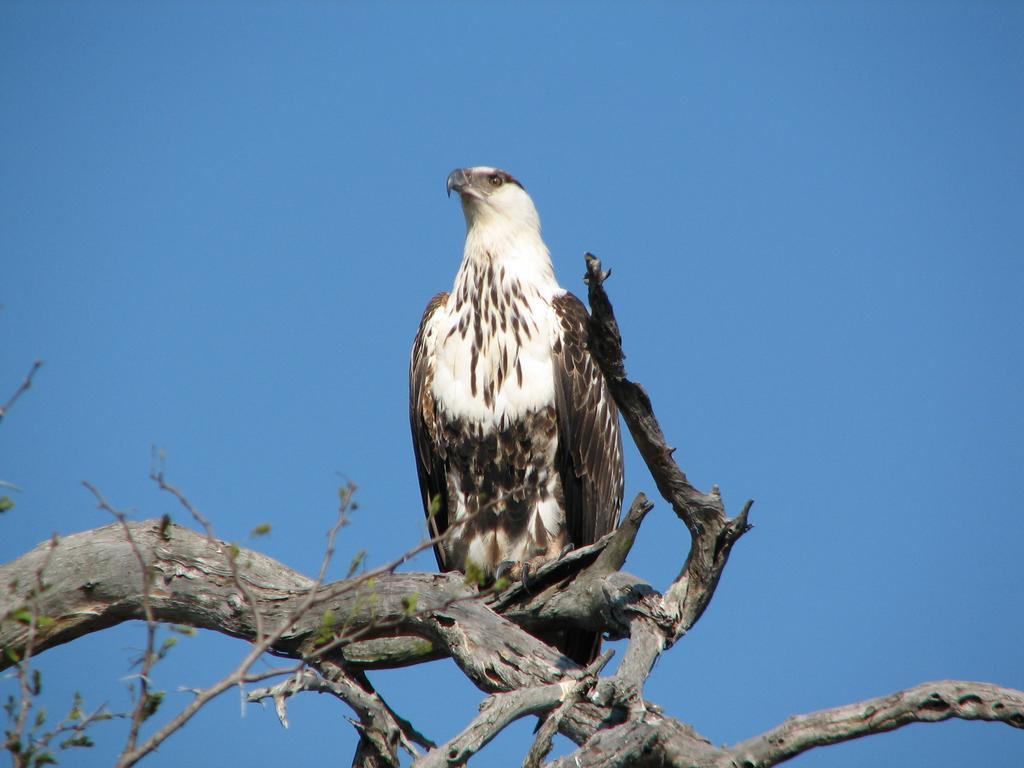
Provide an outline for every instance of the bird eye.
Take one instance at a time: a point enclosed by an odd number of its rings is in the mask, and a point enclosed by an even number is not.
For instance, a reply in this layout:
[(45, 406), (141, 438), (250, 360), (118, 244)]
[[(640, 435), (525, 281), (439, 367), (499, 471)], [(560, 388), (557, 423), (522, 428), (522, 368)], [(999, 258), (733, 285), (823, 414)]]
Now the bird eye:
[(503, 184), (503, 180), (501, 176), (497, 174), (492, 174), (489, 178), (490, 184), (494, 187), (499, 187)]

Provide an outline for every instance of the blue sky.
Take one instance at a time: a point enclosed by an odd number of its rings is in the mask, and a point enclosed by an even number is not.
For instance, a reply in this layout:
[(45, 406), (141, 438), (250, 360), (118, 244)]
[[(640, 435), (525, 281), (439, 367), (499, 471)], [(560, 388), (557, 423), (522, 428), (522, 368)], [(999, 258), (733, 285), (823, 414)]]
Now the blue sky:
[[(752, 496), (754, 530), (738, 544), (714, 602), (697, 628), (658, 663), (647, 696), (718, 743), (739, 741), (797, 714), (947, 677), (1023, 686), (1019, 482), (1024, 461), (1024, 266), (1024, 7), (1010, 2), (597, 4), (593, 5), (264, 3), (3, 3), (0, 21), (0, 401), (39, 357), (47, 363), (0, 429), (0, 479), (18, 484), (17, 507), (0, 518), (0, 562), (47, 538), (108, 523), (79, 482), (87, 479), (139, 519), (180, 512), (147, 478), (154, 445), (166, 453), (166, 471), (229, 540), (243, 542), (257, 523), (273, 525), (259, 549), (308, 574), (317, 568), (342, 481), (356, 481), (362, 510), (344, 533), (332, 575), (339, 577), (360, 548), (379, 564), (415, 544), (424, 533), (406, 418), (407, 353), (426, 300), (453, 282), (465, 228), (458, 204), (444, 196), (444, 177), (457, 166), (495, 164), (517, 175), (535, 198), (562, 285), (581, 293), (582, 252), (595, 251), (615, 273), (608, 287), (622, 326), (631, 374), (646, 386), (677, 455), (697, 486), (719, 483), (734, 513)], [(147, 762), (151, 766), (279, 763), (328, 751), (346, 762), (356, 741), (341, 704), (310, 695), (291, 704), (291, 730), (228, 693)], [(920, 727), (804, 755), (793, 766), (1019, 766), (1024, 736), (1001, 725), (958, 722)], [(51, 714), (66, 708), (74, 691), (124, 709), (129, 660), (145, 639), (134, 624), (55, 650), (40, 659)], [(435, 740), (449, 739), (472, 715), (482, 697), (447, 663), (373, 677), (393, 706)], [(186, 641), (157, 672), (171, 712), (233, 665), (246, 650), (239, 642), (207, 635)], [(683, 562), (689, 537), (663, 502), (650, 515), (627, 567), (664, 588)], [(479, 765), (505, 765), (524, 752), (533, 723), (522, 722), (480, 755)], [(109, 766), (126, 733), (117, 723), (96, 729), (97, 747), (67, 764)], [(626, 497), (655, 487), (630, 445)]]

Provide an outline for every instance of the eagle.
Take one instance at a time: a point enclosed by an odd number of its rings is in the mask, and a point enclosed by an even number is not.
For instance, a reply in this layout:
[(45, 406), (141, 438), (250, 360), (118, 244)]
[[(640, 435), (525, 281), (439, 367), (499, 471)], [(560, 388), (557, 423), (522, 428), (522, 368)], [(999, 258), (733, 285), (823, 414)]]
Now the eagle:
[[(623, 452), (617, 411), (606, 381), (588, 346), (588, 313), (579, 299), (558, 285), (541, 230), (538, 212), (522, 184), (505, 171), (489, 167), (457, 169), (447, 177), (447, 191), (459, 193), (467, 227), (463, 258), (450, 293), (438, 293), (426, 307), (412, 348), (410, 370), (410, 418), (422, 500), (432, 538), (454, 528), (434, 549), (440, 570), (474, 573), (486, 582), (506, 574), (517, 576), (576, 547), (592, 543), (617, 526), (623, 494)], [(548, 638), (577, 663), (588, 664), (599, 650), (599, 635), (584, 630), (566, 629)]]

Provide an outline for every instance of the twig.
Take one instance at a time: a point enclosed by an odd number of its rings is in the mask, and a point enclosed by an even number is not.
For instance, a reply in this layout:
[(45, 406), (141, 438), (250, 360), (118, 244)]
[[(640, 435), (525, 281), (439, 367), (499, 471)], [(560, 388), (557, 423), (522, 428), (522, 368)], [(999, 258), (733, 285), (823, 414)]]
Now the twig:
[(361, 672), (347, 670), (339, 664), (325, 661), (321, 668), (326, 671), (325, 675), (318, 674), (303, 665), (288, 679), (273, 686), (250, 691), (246, 700), (253, 703), (259, 703), (268, 698), (273, 700), (278, 717), (284, 727), (288, 727), (286, 700), (299, 692), (311, 692), (332, 695), (352, 707), (360, 715), (361, 721), (359, 728), (362, 736), (367, 736), (379, 746), (385, 747), (384, 752), (388, 758), (394, 756), (393, 747), (400, 744), (413, 758), (419, 754), (415, 744), (431, 749), (436, 745), (417, 731), (410, 723), (396, 714), (372, 687)]
[(47, 588), (44, 579), (44, 574), (54, 556), (59, 540), (55, 534), (50, 540), (47, 552), (42, 562), (34, 572), (34, 584), (29, 593), (25, 606), (28, 610), (28, 616), (15, 618), (27, 624), (27, 638), (16, 664), (20, 698), (14, 730), (8, 733), (4, 746), (11, 752), (15, 766), (28, 765), (28, 761), (33, 755), (33, 750), (26, 747), (26, 730), (28, 718), (35, 696), (39, 692), (38, 671), (34, 679), (30, 671), (40, 622), (39, 598)]
[[(252, 592), (244, 582), (239, 571), (237, 562), (238, 548), (233, 545), (228, 545), (225, 554), (234, 584), (252, 610), (257, 639), (263, 638), (265, 634), (263, 623), (263, 618), (259, 610)], [(158, 487), (174, 496), (179, 502), (204, 529), (210, 542), (216, 541), (212, 525), (189, 500), (181, 490), (167, 483), (162, 470), (158, 470), (151, 473), (151, 479), (157, 483)]]
[(268, 698), (274, 702), (276, 713), (283, 727), (289, 728), (286, 704), (287, 699), (299, 692), (329, 693), (337, 695), (332, 686), (302, 663), (292, 676), (285, 680), (272, 686), (254, 689), (247, 693), (246, 701), (250, 703), (261, 703)]
[(420, 754), (415, 744), (430, 749), (437, 745), (420, 733), (406, 720), (398, 716), (375, 690), (363, 672), (347, 668), (343, 665), (328, 661), (317, 666), (327, 683), (333, 687), (335, 694), (349, 705), (359, 716), (358, 729), (360, 733), (361, 744), (356, 753), (370, 751), (375, 755), (375, 762), (399, 766), (398, 751), (399, 746), (415, 759)]
[(0, 423), (16, 402), (27, 390), (31, 388), (35, 376), (44, 363), (42, 360), (35, 360), (29, 371), (18, 388), (4, 405), (0, 406)]
[[(58, 726), (43, 736), (39, 741), (39, 746), (47, 749), (54, 739), (65, 733), (72, 733), (80, 737), (94, 724), (112, 719), (126, 717), (120, 713), (111, 713), (106, 710), (105, 703), (89, 714), (82, 715), (80, 719), (66, 718), (60, 722)], [(78, 702), (76, 694), (76, 707)]]
[[(249, 652), (235, 670), (212, 686), (200, 692), (180, 713), (148, 739), (142, 746), (122, 754), (117, 764), (117, 768), (128, 768), (153, 751), (171, 735), (181, 728), (207, 703), (228, 689), (247, 682), (257, 681), (283, 673), (279, 670), (257, 675), (249, 675), (250, 667), (267, 651), (294, 625), (295, 621), (306, 614), (317, 600), (317, 594), (325, 577), (334, 548), (336, 535), (345, 523), (346, 506), (343, 502), (339, 510), (338, 519), (328, 535), (328, 544), (318, 577), (293, 612), (273, 632), (265, 633), (257, 628), (257, 636)], [(235, 558), (228, 558), (232, 563), (232, 574), (237, 587), (239, 580)], [(249, 593), (254, 614), (259, 617), (259, 611), (254, 597)], [(173, 493), (189, 507), (183, 497), (174, 489)], [(160, 478), (161, 487), (166, 484)]]
[(82, 481), (84, 486), (95, 496), (99, 508), (111, 514), (121, 526), (133, 554), (139, 566), (142, 578), (141, 600), (146, 624), (146, 643), (141, 662), (138, 697), (132, 712), (130, 728), (124, 751), (129, 753), (135, 750), (141, 725), (154, 711), (154, 703), (150, 691), (152, 670), (158, 659), (155, 649), (157, 626), (150, 599), (153, 574), (132, 534), (126, 514), (110, 505), (97, 487), (87, 481)]

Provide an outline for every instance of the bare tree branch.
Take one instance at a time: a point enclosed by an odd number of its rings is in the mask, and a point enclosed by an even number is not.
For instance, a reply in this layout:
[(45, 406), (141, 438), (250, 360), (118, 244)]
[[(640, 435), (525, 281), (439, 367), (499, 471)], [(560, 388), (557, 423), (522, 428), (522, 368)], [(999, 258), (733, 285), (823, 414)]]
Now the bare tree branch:
[(896, 729), (912, 723), (932, 723), (954, 718), (1001, 722), (1024, 730), (1024, 692), (985, 683), (958, 681), (939, 681), (921, 685), (886, 696), (791, 718), (778, 727), (726, 750), (727, 756), (718, 764), (722, 767), (765, 768), (779, 764), (811, 749)]
[(125, 513), (111, 506), (99, 490), (86, 480), (82, 484), (93, 494), (97, 501), (97, 507), (107, 512), (116, 519), (124, 533), (137, 564), (142, 582), (141, 599), (146, 629), (146, 639), (145, 648), (139, 661), (140, 669), (138, 676), (138, 691), (131, 717), (131, 723), (124, 751), (128, 754), (136, 749), (139, 732), (143, 722), (154, 713), (162, 695), (158, 698), (149, 690), (152, 670), (158, 659), (155, 647), (158, 624), (154, 617), (149, 598), (152, 585), (152, 573), (148, 568), (144, 557), (133, 537)]
[(587, 271), (584, 279), (588, 286), (588, 298), (591, 309), (591, 348), (608, 382), (614, 398), (640, 452), (644, 459), (661, 494), (688, 528), (692, 538), (691, 549), (683, 569), (665, 596), (665, 608), (676, 617), (675, 632), (667, 640), (666, 648), (671, 645), (697, 622), (713, 595), (733, 545), (750, 527), (746, 521), (753, 501), (748, 501), (740, 515), (731, 519), (727, 516), (717, 485), (706, 495), (692, 485), (673, 457), (675, 449), (670, 447), (654, 414), (651, 402), (643, 387), (629, 380), (626, 373), (621, 335), (611, 304), (602, 284), (611, 274), (602, 270), (601, 262), (588, 252), (585, 257)]
[[(140, 598), (147, 627), (147, 644), (142, 664), (139, 700), (134, 711), (128, 741), (117, 762), (118, 768), (129, 768), (150, 753), (183, 726), (211, 700), (232, 687), (282, 674), (280, 669), (252, 676), (249, 671), (254, 663), (278, 641), (296, 619), (306, 614), (313, 606), (333, 555), (336, 537), (342, 526), (346, 524), (354, 487), (342, 492), (337, 521), (328, 534), (328, 543), (318, 577), (298, 603), (293, 614), (282, 619), (277, 629), (268, 634), (264, 628), (263, 615), (252, 591), (241, 578), (237, 559), (240, 549), (236, 546), (218, 547), (227, 563), (233, 585), (243, 596), (250, 608), (255, 634), (253, 646), (236, 669), (214, 685), (197, 693), (194, 699), (168, 723), (138, 747), (137, 742), (140, 726), (154, 711), (158, 702), (149, 691), (149, 674), (157, 658), (154, 649), (156, 626), (152, 595), (153, 573), (124, 515), (111, 507), (94, 487), (86, 483), (104, 508), (116, 517), (130, 548), (142, 571), (143, 585)], [(161, 488), (172, 493), (206, 529), (208, 544), (218, 545), (212, 534), (212, 528), (198, 512), (181, 491), (166, 484), (161, 472), (155, 479)], [(166, 536), (170, 523), (165, 518), (160, 524), (161, 535)]]
[(49, 625), (51, 618), (40, 612), (41, 596), (47, 589), (44, 575), (53, 557), (59, 542), (55, 534), (46, 544), (40, 545), (44, 550), (33, 570), (27, 574), (29, 587), (24, 591), (23, 599), (6, 611), (0, 612), (0, 617), (7, 618), (24, 628), (25, 642), (17, 649), (12, 649), (0, 644), (0, 664), (15, 664), (20, 697), (16, 707), (8, 713), (13, 716), (14, 723), (13, 728), (5, 732), (4, 748), (10, 752), (16, 767), (27, 766), (36, 755), (36, 751), (28, 738), (28, 717), (40, 687), (38, 672), (33, 672), (31, 667), (34, 655), (38, 649), (37, 640), (39, 632)]
[(578, 679), (493, 694), (480, 704), (480, 713), (462, 732), (445, 744), (431, 751), (413, 764), (415, 768), (446, 768), (453, 765), (463, 765), (510, 724), (525, 716), (549, 712), (524, 765), (536, 766), (550, 748), (552, 738), (567, 709), (575, 704), (596, 682), (597, 676), (614, 653), (608, 651), (592, 663)]
[(355, 724), (360, 734), (360, 739), (352, 765), (361, 768), (396, 768), (400, 765), (398, 751), (400, 747), (413, 757), (420, 755), (413, 742), (429, 748), (436, 746), (421, 734), (407, 721), (397, 716), (375, 690), (363, 672), (332, 661), (325, 661), (318, 665), (324, 683), (330, 687), (333, 693), (348, 704), (359, 715), (359, 722)]
[[(376, 621), (390, 621), (389, 638), (404, 632), (419, 638), (434, 652), (439, 648), (452, 655), (468, 677), (484, 690), (505, 692), (551, 685), (574, 684), (583, 672), (554, 651), (482, 604), (456, 574), (383, 574), (361, 588), (333, 594), (333, 584), (310, 591), (315, 582), (258, 553), (242, 550), (238, 557), (248, 565), (241, 575), (248, 582), (269, 626), (290, 622), (269, 648), (277, 654), (301, 659), (304, 647), (313, 646), (325, 612), (348, 616), (352, 627), (365, 627)], [(52, 550), (49, 543), (0, 568), (0, 617), (22, 604), (33, 575), (47, 556), (47, 589), (39, 595), (38, 612), (53, 621), (34, 629), (37, 652), (92, 631), (143, 615), (139, 584), (127, 575), (135, 557), (119, 524), (62, 538)], [(250, 612), (242, 610), (230, 572), (217, 552), (225, 545), (180, 527), (155, 521), (129, 524), (133, 538), (155, 576), (151, 605), (155, 620), (207, 628), (253, 641), (256, 635)], [(638, 699), (634, 708), (591, 698), (566, 710), (558, 729), (583, 746), (575, 755), (581, 765), (602, 765), (597, 756), (601, 749), (608, 760), (616, 749), (622, 765), (643, 764), (643, 755), (660, 755), (664, 765), (728, 766), (740, 749), (755, 750), (756, 744), (748, 743), (726, 751), (716, 749), (684, 725), (662, 715)], [(997, 719), (1019, 726), (1024, 693), (989, 687), (1002, 697), (997, 701), (979, 694)], [(0, 648), (23, 648), (28, 628), (17, 621), (0, 622)], [(255, 680), (259, 676), (235, 674), (204, 694), (209, 697), (244, 680)], [(325, 600), (306, 614), (296, 610), (312, 593)], [(971, 699), (955, 699), (957, 711), (967, 711)], [(408, 597), (417, 594), (417, 613), (408, 612)], [(883, 731), (889, 719), (868, 724)], [(336, 651), (342, 661), (350, 649), (344, 645)], [(82, 571), (81, 562), (93, 563), (87, 573)], [(979, 719), (986, 711), (974, 705)]]
[(649, 712), (640, 717), (635, 717), (617, 726), (596, 731), (577, 751), (550, 764), (547, 768), (711, 768), (721, 756), (721, 752), (691, 727), (678, 721)]
[[(252, 610), (256, 631), (257, 640), (261, 640), (265, 635), (262, 617), (254, 598), (248, 587), (240, 577), (237, 559), (238, 548), (230, 545), (223, 549), (223, 554), (232, 574), (232, 581)], [(209, 540), (215, 541), (214, 531), (211, 523), (186, 496), (183, 491), (167, 483), (163, 471), (159, 470), (151, 473), (151, 478), (158, 486), (162, 490), (170, 494), (177, 499), (181, 506), (189, 512), (193, 519), (203, 527)], [(329, 556), (333, 551), (333, 541), (338, 529), (344, 524), (344, 520), (339, 520), (338, 524), (329, 536), (328, 555), (325, 560), (329, 561)], [(343, 500), (341, 516), (346, 513)]]
[(492, 694), (480, 704), (480, 714), (457, 736), (413, 763), (414, 768), (446, 768), (450, 766), (464, 764), (511, 723), (525, 716), (543, 713), (557, 707), (574, 685), (569, 681)]
[(551, 750), (554, 737), (567, 713), (592, 690), (598, 681), (598, 677), (614, 654), (613, 650), (609, 649), (589, 665), (582, 676), (569, 688), (560, 704), (546, 716), (537, 731), (535, 739), (523, 763), (523, 768), (540, 768), (541, 763)]

